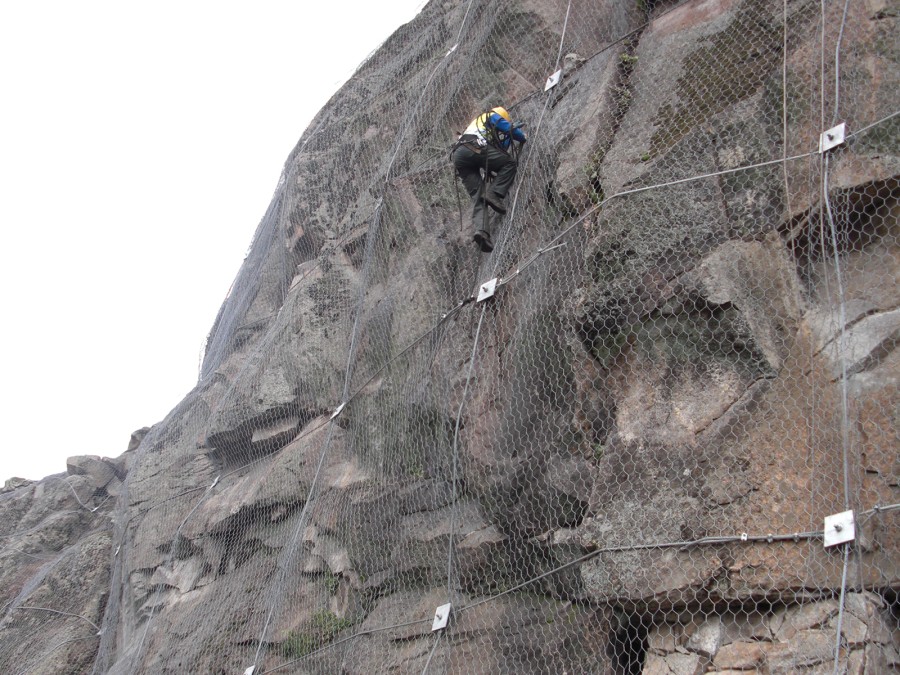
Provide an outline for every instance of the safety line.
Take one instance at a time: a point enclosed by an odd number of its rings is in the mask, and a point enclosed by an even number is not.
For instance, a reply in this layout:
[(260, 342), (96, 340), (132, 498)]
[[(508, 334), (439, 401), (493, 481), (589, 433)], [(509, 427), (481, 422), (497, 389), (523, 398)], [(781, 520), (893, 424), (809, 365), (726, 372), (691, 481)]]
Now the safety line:
[[(4, 553), (8, 551), (16, 552), (34, 559), (44, 561), (49, 561), (54, 558), (45, 554), (41, 556), (29, 553), (16, 547), (8, 546), (0, 550), (0, 554)], [(6, 537), (20, 536), (18, 532), (7, 534)]]
[[(452, 473), (452, 502), (448, 542), (447, 565), (447, 601), (453, 603), (453, 566), (454, 538), (458, 505), (459, 430), (473, 372), (483, 323), (487, 307), (486, 303), (482, 308), (472, 344), (472, 348), (465, 382), (455, 423), (452, 453), (453, 464)], [(564, 21), (557, 60), (557, 68), (561, 57), (572, 0), (569, 0)], [(505, 236), (500, 242), (499, 250), (493, 255), (495, 272), (499, 264), (506, 240)], [(441, 639), (439, 634), (423, 670), (423, 675), (427, 672)], [(550, 100), (549, 95), (537, 125), (534, 136), (535, 142), (539, 137), (542, 121)], [(520, 191), (517, 187), (513, 201), (508, 222), (512, 224)], [(529, 164), (527, 161), (523, 166), (522, 177)], [(522, 182), (521, 176), (518, 184), (521, 186)], [(507, 226), (506, 230), (507, 236), (510, 230)], [(487, 208), (484, 213), (487, 217)]]
[(824, 156), (824, 168), (822, 180), (823, 201), (825, 205), (831, 238), (833, 259), (835, 268), (835, 276), (837, 284), (839, 311), (839, 320), (840, 327), (838, 357), (841, 365), (841, 421), (842, 455), (844, 502), (845, 511), (851, 508), (851, 500), (849, 478), (849, 448), (850, 444), (849, 425), (849, 410), (848, 373), (846, 356), (847, 338), (846, 306), (838, 242), (838, 236), (829, 195), (828, 177), (830, 168), (829, 155)]
[[(841, 268), (837, 231), (829, 193), (830, 153), (825, 152), (822, 175), (822, 198), (824, 202), (831, 238), (835, 274), (837, 285), (839, 308), (840, 339), (837, 355), (840, 361), (841, 371), (840, 393), (841, 397), (841, 439), (844, 503), (845, 511), (851, 508), (849, 455), (850, 449), (849, 414), (849, 388), (846, 350), (848, 349), (847, 338), (846, 301)], [(835, 639), (833, 668), (835, 675), (839, 672), (840, 665), (841, 643), (849, 563), (850, 548), (848, 545), (844, 551)], [(845, 0), (843, 11), (834, 53), (834, 104), (832, 118), (832, 125), (837, 123), (840, 101), (840, 73), (841, 61), (840, 52), (847, 16), (849, 0)], [(822, 31), (824, 36), (825, 28), (823, 23)]]
[(333, 423), (329, 428), (328, 435), (324, 441), (318, 464), (299, 518), (292, 535), (289, 545), (285, 548), (281, 559), (285, 561), (280, 570), (277, 582), (269, 586), (269, 594), (270, 598), (266, 603), (269, 608), (260, 636), (253, 662), (254, 669), (258, 662), (268, 629), (278, 604), (271, 599), (281, 592), (282, 586), (300, 534), (305, 524), (309, 508), (317, 494), (318, 482), (334, 429)]
[(834, 651), (833, 674), (836, 675), (840, 672), (840, 658), (844, 615), (846, 600), (847, 579), (849, 564), (850, 546), (845, 546), (843, 553), (843, 559), (839, 598), (838, 603), (838, 613), (835, 631), (835, 642)]
[[(697, 546), (736, 543), (777, 543), (806, 541), (823, 538), (824, 531), (814, 531), (750, 536), (745, 534), (719, 537), (707, 537), (688, 541), (613, 547), (594, 550), (578, 558), (537, 576), (501, 593), (476, 601), (455, 611), (459, 612), (466, 611), (514, 592), (547, 577), (591, 559), (601, 554), (656, 549), (679, 548), (683, 550)], [(315, 655), (334, 648), (357, 638), (406, 627), (431, 623), (430, 618), (370, 628), (329, 643), (303, 656), (278, 665), (258, 675), (268, 675), (305, 660)], [(900, 502), (884, 506), (876, 506), (858, 514), (858, 518), (866, 517), (860, 524), (877, 515), (900, 510)]]
[(9, 608), (9, 611), (16, 610), (22, 610), (39, 611), (51, 613), (80, 619), (88, 623), (96, 629), (98, 635), (102, 632), (100, 627), (88, 618), (82, 615), (43, 607), (20, 605)]
[[(678, 185), (727, 174), (778, 164), (786, 160), (777, 159), (746, 166), (721, 170), (711, 173), (699, 175), (667, 182), (618, 192), (606, 198), (583, 213), (577, 218), (565, 229), (552, 238), (547, 244), (541, 247), (538, 254), (558, 248), (557, 242), (564, 237), (588, 217), (598, 211), (605, 205), (614, 199), (651, 190)], [(790, 161), (806, 158), (818, 154), (816, 150), (786, 158)], [(535, 261), (535, 254), (528, 261), (528, 265)], [(517, 276), (518, 272), (510, 276), (504, 283)]]
[[(767, 534), (751, 535), (744, 533), (737, 535), (714, 536), (682, 541), (651, 544), (639, 544), (624, 546), (611, 546), (594, 550), (580, 557), (521, 583), (514, 587), (497, 594), (469, 604), (457, 610), (457, 612), (464, 612), (514, 592), (552, 575), (605, 553), (620, 553), (644, 550), (659, 550), (677, 548), (682, 551), (701, 546), (720, 546), (724, 544), (744, 543), (765, 544), (798, 542), (824, 539), (824, 530), (805, 531), (785, 534)], [(859, 514), (861, 516), (870, 516), (900, 509), (900, 503), (887, 506), (876, 506)], [(849, 551), (851, 547), (847, 546), (845, 550)]]
[[(534, 152), (528, 152), (522, 164), (522, 171), (517, 177), (517, 185), (508, 216), (503, 219), (509, 224), (503, 231), (503, 236), (498, 239), (498, 245), (491, 257), (493, 261), (493, 273), (495, 274), (500, 264), (507, 240), (509, 239), (511, 226), (515, 221), (514, 217), (516, 213), (520, 194), (526, 173), (531, 164), (531, 158)], [(553, 96), (553, 89), (546, 91), (545, 101), (535, 128), (534, 137), (531, 142), (536, 143), (540, 137), (541, 128), (546, 113)], [(557, 59), (553, 72), (558, 70), (564, 44), (571, 6), (571, 0), (569, 0), (561, 33)], [(526, 191), (530, 188), (531, 184), (527, 183)], [(487, 217), (488, 209), (484, 209)]]
[[(123, 525), (123, 532), (129, 528), (134, 520), (147, 515), (151, 511), (179, 498), (208, 488), (208, 486), (199, 486), (187, 489), (175, 495), (163, 499), (132, 515)], [(229, 474), (223, 474), (222, 479), (228, 476), (241, 469), (237, 469)], [(261, 460), (254, 460), (253, 464)]]
[[(345, 402), (345, 406), (355, 400), (369, 384), (400, 358), (429, 337), (449, 319), (453, 317), (464, 307), (475, 300), (476, 296), (472, 294), (442, 315), (438, 323), (428, 330), (424, 332), (399, 352), (390, 358), (379, 368), (349, 396)], [(205, 486), (197, 486), (162, 500), (131, 516), (123, 527), (129, 527), (132, 521), (169, 502), (205, 488)], [(268, 460), (271, 456), (266, 454), (221, 475), (221, 479), (225, 479), (263, 462)], [(332, 420), (327, 418), (293, 438), (292, 443), (300, 441), (310, 436), (329, 424)]]
[[(673, 548), (687, 549), (695, 546), (710, 545), (720, 545), (730, 543), (759, 543), (796, 542), (823, 538), (824, 531), (816, 531), (748, 536), (744, 534), (718, 537), (707, 537), (688, 541), (613, 547), (591, 551), (587, 554), (530, 579), (515, 587), (501, 593), (469, 604), (457, 611), (465, 611), (498, 598), (604, 553)], [(302, 657), (281, 664), (259, 675), (267, 675), (299, 662), (309, 657), (335, 647), (356, 638), (405, 627), (429, 623), (432, 619), (424, 619), (387, 625), (364, 630), (328, 644)], [(884, 506), (877, 505), (858, 514), (858, 521), (861, 525), (870, 518), (881, 514), (900, 510), (900, 502)]]
[(553, 73), (554, 72), (559, 69), (559, 66), (562, 56), (563, 47), (569, 19), (572, 2), (572, 0), (568, 0), (560, 41), (557, 57)]
[[(455, 46), (443, 56), (435, 65), (421, 89), (415, 105), (407, 111), (406, 115), (400, 126), (401, 132), (396, 139), (394, 152), (385, 171), (381, 197), (377, 200), (372, 223), (366, 234), (366, 250), (363, 258), (367, 261), (365, 276), (360, 282), (355, 314), (348, 356), (344, 387), (341, 403), (346, 403), (352, 376), (351, 367), (355, 358), (359, 319), (363, 312), (365, 295), (368, 285), (369, 263), (374, 250), (376, 239), (380, 231), (379, 225), (384, 204), (384, 194), (390, 186), (392, 170), (409, 129), (411, 120), (415, 120), (423, 99), (432, 81), (441, 67), (455, 50)], [(468, 9), (459, 29), (461, 35), (468, 13)]]
[(676, 548), (684, 550), (697, 546), (716, 545), (731, 543), (775, 543), (804, 541), (823, 537), (823, 531), (814, 532), (796, 532), (791, 534), (745, 535), (747, 534), (717, 537), (705, 537), (701, 539), (659, 543), (614, 546), (597, 549), (519, 584), (497, 594), (469, 604), (456, 611), (464, 612), (514, 592), (552, 575), (605, 553), (614, 553), (647, 550), (660, 550)]
[[(870, 129), (892, 119), (900, 114), (900, 112), (894, 112), (878, 120), (856, 130), (847, 130), (845, 137), (846, 140), (859, 136)], [(434, 155), (425, 159), (422, 163), (439, 159), (445, 155), (446, 151), (442, 150)], [(400, 180), (416, 172), (412, 170), (406, 173), (397, 176), (392, 180)], [(773, 160), (773, 162), (782, 162), (797, 158), (799, 156), (791, 157), (784, 156), (777, 160)], [(433, 171), (437, 170), (437, 167), (431, 167), (426, 170)], [(818, 154), (818, 151), (814, 151), (809, 154)], [(753, 168), (751, 167), (742, 167), (745, 168)], [(514, 104), (509, 107), (512, 108)]]
[(483, 304), (473, 341), (473, 345), (469, 360), (464, 388), (461, 397), (454, 428), (454, 434), (452, 450), (452, 505), (449, 533), (448, 558), (447, 567), (447, 599), (451, 602), (452, 585), (451, 587), (454, 532), (458, 491), (458, 442), (461, 420), (474, 367), (481, 330), (487, 306)]
[[(452, 572), (455, 520), (458, 504), (457, 484), (458, 480), (458, 447), (459, 429), (472, 375), (486, 309), (485, 304), (481, 312), (475, 334), (465, 384), (461, 398), (454, 429), (452, 483), (452, 504), (448, 546), (447, 577), (447, 596), (449, 601), (452, 591)], [(564, 20), (556, 64), (557, 68), (562, 55), (566, 31), (571, 8), (571, 0), (569, 0)], [(499, 250), (493, 255), (495, 272), (506, 241), (505, 236), (500, 242)], [(533, 136), (536, 141), (539, 136), (541, 124), (550, 99), (549, 95)], [(516, 189), (508, 223), (513, 222), (512, 215), (516, 210), (520, 190)], [(423, 671), (423, 675), (427, 671), (438, 642), (437, 640)], [(528, 164), (523, 164), (523, 176)], [(520, 177), (519, 186), (522, 181)]]
[[(789, 179), (786, 160), (789, 146), (788, 135), (787, 97), (788, 81), (788, 19), (787, 6), (788, 0), (783, 0), (782, 19), (782, 111), (782, 167), (784, 186), (786, 215), (785, 220), (791, 217), (792, 210), (791, 205)], [(792, 238), (790, 243), (793, 251), (794, 242)]]
[(900, 111), (896, 111), (882, 118), (859, 129), (846, 134), (845, 139), (854, 138), (859, 136), (870, 129), (890, 120), (900, 115)]
[(474, 0), (469, 0), (465, 14), (461, 23), (459, 32), (458, 32), (455, 45), (459, 44), (462, 34)]
[(106, 498), (99, 504), (92, 508), (83, 503), (72, 485), (64, 477), (52, 476), (45, 479), (49, 482), (55, 480), (60, 481), (68, 487), (74, 496), (79, 505), (89, 512), (94, 513), (108, 501), (109, 495), (107, 494)]
[(430, 652), (427, 660), (422, 671), (422, 675), (426, 675), (434, 655), (442, 639), (445, 632), (446, 631), (442, 630), (438, 631), (434, 644)]
[(826, 4), (825, 0), (820, 0), (820, 61), (819, 66), (820, 90), (819, 94), (820, 110), (820, 119), (819, 130), (825, 130), (825, 104), (826, 100), (825, 87), (825, 67), (826, 13)]
[(509, 283), (534, 263), (545, 254), (552, 251), (566, 246), (568, 242), (562, 242), (558, 244), (546, 247), (541, 247), (533, 254), (518, 266), (508, 275), (498, 279), (497, 287), (503, 286)]
[[(344, 383), (341, 395), (340, 404), (345, 404), (352, 378), (353, 366), (356, 356), (356, 350), (360, 329), (360, 319), (365, 310), (365, 297), (368, 287), (375, 247), (375, 238), (380, 234), (381, 214), (383, 203), (383, 196), (378, 199), (372, 222), (366, 234), (366, 242), (363, 257), (365, 267), (363, 276), (359, 284), (349, 345), (345, 370)], [(393, 160), (385, 173), (389, 175)]]
[(859, 514), (859, 516), (866, 516), (865, 520), (861, 521), (860, 525), (864, 524), (867, 520), (880, 514), (900, 510), (900, 502), (886, 506), (877, 505), (866, 511)]
[(834, 92), (834, 108), (832, 120), (832, 126), (837, 123), (840, 106), (840, 68), (841, 64), (840, 53), (849, 7), (849, 0), (845, 0), (839, 31), (835, 46), (835, 54), (834, 59), (835, 69)]
[[(0, 535), (0, 540), (9, 540), (20, 537), (26, 536), (45, 528), (46, 524), (42, 521), (34, 525), (23, 530), (13, 531)], [(79, 514), (80, 510), (74, 506), (72, 509), (67, 509), (56, 512), (57, 515), (70, 514)]]

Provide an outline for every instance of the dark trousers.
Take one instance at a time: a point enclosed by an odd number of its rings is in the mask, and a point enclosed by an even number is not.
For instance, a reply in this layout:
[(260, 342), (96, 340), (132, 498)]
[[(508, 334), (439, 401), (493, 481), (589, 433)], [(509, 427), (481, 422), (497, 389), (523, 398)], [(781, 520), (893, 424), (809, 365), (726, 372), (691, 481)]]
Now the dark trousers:
[(496, 172), (489, 189), (501, 199), (505, 198), (516, 176), (517, 162), (508, 154), (490, 145), (482, 148), (480, 153), (476, 153), (466, 146), (460, 145), (452, 152), (452, 160), (455, 168), (460, 177), (467, 192), (473, 200), (472, 217), (474, 230), (483, 230), (490, 232), (486, 205), (482, 198), (481, 190), (483, 184), (481, 171), (486, 170), (488, 175)]

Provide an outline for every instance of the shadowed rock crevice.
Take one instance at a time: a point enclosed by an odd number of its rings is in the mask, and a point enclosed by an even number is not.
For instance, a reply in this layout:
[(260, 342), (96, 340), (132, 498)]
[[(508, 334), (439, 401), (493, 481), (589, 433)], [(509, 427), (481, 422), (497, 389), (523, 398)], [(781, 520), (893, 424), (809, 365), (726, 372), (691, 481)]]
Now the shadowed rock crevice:
[[(898, 210), (896, 192), (900, 189), (900, 178), (894, 177), (885, 180), (874, 181), (832, 191), (829, 197), (832, 219), (828, 215), (828, 210), (823, 203), (794, 216), (780, 228), (781, 235), (797, 266), (798, 272), (808, 285), (816, 284), (817, 280), (808, 276), (810, 270), (816, 270), (815, 264), (821, 264), (833, 259), (835, 250), (841, 255), (864, 252), (872, 248), (878, 249), (896, 237), (896, 221), (888, 216)], [(836, 224), (837, 241), (832, 237), (831, 222)]]
[(239, 468), (277, 452), (290, 443), (303, 426), (323, 412), (306, 411), (286, 407), (269, 411), (266, 415), (245, 421), (235, 428), (210, 434), (206, 440), (207, 454), (219, 471), (228, 471)]
[(876, 371), (895, 354), (900, 335), (900, 296), (895, 289), (874, 289), (873, 280), (880, 278), (897, 278), (896, 256), (898, 235), (897, 217), (900, 211), (895, 193), (900, 187), (900, 181), (893, 177), (883, 181), (872, 181), (834, 191), (830, 196), (830, 211), (821, 205), (795, 216), (781, 233), (799, 271), (809, 297), (808, 323), (814, 334), (814, 353), (829, 362), (834, 380)]

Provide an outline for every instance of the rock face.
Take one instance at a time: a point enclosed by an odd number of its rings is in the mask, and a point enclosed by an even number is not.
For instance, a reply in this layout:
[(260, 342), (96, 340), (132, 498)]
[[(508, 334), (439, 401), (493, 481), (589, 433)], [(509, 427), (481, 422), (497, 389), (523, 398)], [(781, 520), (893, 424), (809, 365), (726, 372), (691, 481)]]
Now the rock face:
[(852, 593), (845, 597), (843, 611), (834, 599), (782, 607), (775, 606), (765, 613), (731, 611), (700, 621), (689, 614), (653, 627), (648, 636), (648, 652), (643, 673), (719, 673), (764, 672), (769, 673), (834, 672), (834, 649), (839, 623), (842, 640), (838, 672), (857, 673), (887, 673), (900, 666), (900, 656), (894, 643), (895, 624), (889, 616), (882, 598), (869, 593)]
[[(67, 474), (35, 483), (9, 482), (0, 496), (5, 613), (0, 626), (0, 663), (16, 672), (131, 673), (226, 672), (745, 673), (891, 672), (898, 669), (898, 388), (900, 156), (897, 0), (852, 3), (766, 0), (433, 2), (370, 57), (313, 122), (285, 163), (282, 180), (210, 335), (198, 385), (161, 423), (135, 433), (123, 458), (70, 458)], [(470, 240), (467, 201), (447, 168), (447, 149), (475, 113), (505, 104), (529, 133), (505, 217), (493, 221), (495, 251), (483, 257)], [(855, 540), (825, 548), (823, 518), (847, 510), (855, 513)], [(820, 154), (820, 133), (846, 121), (848, 141)], [(499, 278), (494, 296), (476, 302), (478, 288)], [(546, 76), (560, 69), (561, 82), (545, 91)]]
[[(112, 535), (110, 518), (115, 502), (98, 489), (90, 476), (79, 474), (61, 474), (36, 482), (9, 485), (0, 494), (0, 533), (3, 537), (3, 548), (0, 554), (0, 597), (5, 611), (0, 626), (0, 642), (4, 666), (16, 672), (41, 673), (90, 672), (94, 664), (99, 631), (110, 590), (110, 563)], [(70, 466), (78, 465), (81, 458), (70, 458)]]

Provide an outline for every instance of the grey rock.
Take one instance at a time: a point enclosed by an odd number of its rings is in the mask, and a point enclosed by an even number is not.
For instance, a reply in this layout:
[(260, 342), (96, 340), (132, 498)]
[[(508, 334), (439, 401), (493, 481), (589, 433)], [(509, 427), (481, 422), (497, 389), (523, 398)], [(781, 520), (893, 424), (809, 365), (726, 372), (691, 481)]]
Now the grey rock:
[[(884, 648), (885, 658), (889, 666), (895, 669), (900, 667), (900, 649), (895, 645), (886, 645)], [(878, 648), (870, 645), (869, 649), (876, 649)]]
[(648, 656), (642, 671), (643, 675), (699, 675), (705, 671), (705, 664), (701, 656), (694, 654), (687, 654), (673, 653), (665, 656), (655, 655)]
[(720, 617), (713, 617), (704, 622), (691, 636), (685, 645), (688, 650), (696, 652), (705, 657), (710, 659), (714, 658), (723, 641), (725, 634), (725, 630)]
[(785, 641), (790, 639), (799, 632), (811, 628), (818, 628), (826, 626), (830, 620), (838, 613), (838, 606), (835, 601), (825, 600), (787, 609), (783, 614), (781, 624), (774, 632), (774, 638), (778, 641)]
[(3, 488), (0, 492), (4, 493), (13, 491), (33, 484), (35, 481), (19, 477), (11, 477), (5, 481)]
[(676, 624), (666, 623), (659, 626), (654, 626), (649, 630), (647, 639), (648, 649), (651, 652), (658, 655), (664, 655), (669, 654), (675, 651), (678, 638), (676, 635), (676, 627), (681, 628)]
[[(851, 624), (856, 630), (856, 637), (861, 639), (861, 633), (865, 629), (865, 638), (874, 643), (883, 644), (890, 644), (894, 638), (894, 631), (891, 626), (891, 621), (888, 617), (884, 601), (881, 597), (873, 593), (867, 592), (863, 593), (848, 593), (845, 598), (845, 612), (844, 621), (848, 620), (847, 614), (851, 616)], [(852, 630), (850, 625), (843, 630)], [(858, 622), (852, 622), (854, 618)]]
[(131, 436), (127, 447), (126, 452), (132, 452), (137, 450), (143, 440), (150, 431), (150, 427), (142, 427), (142, 428), (133, 432)]
[(716, 304), (732, 303), (738, 307), (756, 344), (773, 370), (780, 368), (786, 355), (783, 335), (795, 329), (802, 310), (799, 280), (779, 241), (770, 238), (763, 242), (729, 242), (719, 247), (703, 260), (693, 275), (709, 301)]
[(115, 468), (108, 462), (97, 456), (75, 456), (67, 458), (67, 472), (71, 475), (87, 477), (91, 485), (96, 489), (101, 489), (106, 487), (113, 479), (117, 478)]
[(773, 643), (767, 651), (767, 663), (772, 673), (785, 673), (796, 672), (799, 668), (813, 666), (817, 664), (833, 661), (834, 634), (830, 631), (812, 629), (799, 632), (787, 641)]
[(866, 363), (882, 352), (893, 350), (900, 337), (900, 310), (893, 310), (864, 318), (825, 345), (824, 350), (826, 356), (832, 364), (832, 373), (835, 378), (840, 377), (844, 369), (851, 375), (866, 367)]
[[(845, 613), (841, 622), (841, 633), (844, 637), (849, 645), (856, 646), (863, 644), (867, 641), (868, 628), (865, 623), (850, 613)], [(837, 630), (838, 621), (836, 617), (829, 622), (828, 627)]]
[(754, 669), (766, 662), (768, 652), (772, 647), (771, 643), (763, 642), (749, 642), (741, 641), (728, 644), (721, 647), (712, 663), (718, 671), (732, 669), (742, 671)]

